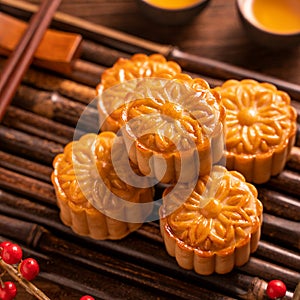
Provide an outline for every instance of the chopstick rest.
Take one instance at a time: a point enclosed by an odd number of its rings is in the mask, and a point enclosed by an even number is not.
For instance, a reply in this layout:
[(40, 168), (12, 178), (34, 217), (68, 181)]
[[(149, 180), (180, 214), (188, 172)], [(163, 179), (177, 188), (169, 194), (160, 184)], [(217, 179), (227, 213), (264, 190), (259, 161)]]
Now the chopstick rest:
[[(82, 39), (81, 35), (73, 33), (65, 32), (49, 29), (47, 29), (44, 36), (39, 45), (34, 55), (33, 64), (48, 69), (63, 73), (67, 73), (71, 72), (73, 63), (80, 55), (80, 47)], [(0, 30), (0, 54), (7, 56), (14, 50), (26, 29), (28, 25), (27, 23), (4, 13), (0, 12), (0, 27), (6, 30)]]

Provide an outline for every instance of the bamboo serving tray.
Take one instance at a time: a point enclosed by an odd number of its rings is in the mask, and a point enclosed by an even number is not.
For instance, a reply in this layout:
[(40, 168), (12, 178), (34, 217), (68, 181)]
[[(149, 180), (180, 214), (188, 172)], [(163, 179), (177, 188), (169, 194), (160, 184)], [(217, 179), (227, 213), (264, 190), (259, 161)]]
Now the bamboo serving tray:
[[(129, 45), (120, 40), (106, 38), (96, 30), (92, 31), (70, 23), (62, 23), (57, 19), (55, 25), (70, 31), (79, 32), (83, 35), (82, 53), (70, 74), (64, 75), (32, 67), (26, 74), (0, 126), (0, 240), (11, 239), (21, 244), (27, 254), (34, 255), (40, 263), (41, 269), (40, 277), (67, 289), (73, 290), (83, 295), (88, 293), (99, 299), (264, 299), (266, 282), (273, 279), (282, 279), (287, 286), (288, 291), (284, 299), (292, 299), (296, 287), (300, 280), (300, 226), (300, 131), (298, 127), (296, 144), (284, 171), (264, 185), (257, 185), (260, 199), (264, 205), (262, 236), (258, 249), (247, 264), (226, 275), (201, 276), (192, 271), (187, 271), (178, 267), (175, 260), (166, 253), (157, 222), (145, 223), (138, 231), (119, 241), (97, 241), (76, 235), (60, 221), (55, 195), (50, 179), (53, 158), (63, 151), (64, 145), (73, 139), (74, 130), (78, 119), (88, 103), (95, 98), (95, 86), (99, 81), (101, 73), (120, 57), (128, 57), (136, 51), (148, 53), (152, 46), (151, 42), (139, 44), (139, 40), (132, 40)], [(201, 72), (190, 68), (188, 64), (183, 64), (183, 68), (194, 76), (204, 77), (211, 86), (219, 85), (231, 74), (232, 78), (247, 77), (253, 73), (246, 71), (238, 76), (234, 69), (226, 69), (221, 63), (220, 68), (202, 68)], [(300, 120), (300, 88), (287, 84), (287, 91), (291, 87), (294, 107), (298, 110), (298, 123)], [(156, 51), (176, 59), (176, 51), (168, 46), (153, 45)], [(12, 9), (3, 5), (4, 11), (26, 19), (31, 12), (20, 9)], [(98, 114), (96, 108), (90, 108), (88, 112), (90, 123), (98, 125)], [(0, 56), (0, 71), (6, 58)], [(95, 128), (94, 127), (81, 129), (87, 132)], [(59, 297), (52, 299), (71, 299)]]

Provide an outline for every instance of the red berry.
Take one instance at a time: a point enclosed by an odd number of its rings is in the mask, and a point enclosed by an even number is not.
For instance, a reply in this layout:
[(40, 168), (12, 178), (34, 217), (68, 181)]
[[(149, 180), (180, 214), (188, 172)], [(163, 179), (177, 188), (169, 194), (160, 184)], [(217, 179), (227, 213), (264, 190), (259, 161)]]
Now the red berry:
[(0, 257), (2, 257), (2, 253), (4, 248), (9, 245), (12, 244), (10, 241), (2, 241), (4, 242), (0, 243)]
[(15, 264), (19, 262), (21, 260), (22, 256), (22, 250), (19, 245), (11, 243), (3, 248), (2, 255), (2, 260), (8, 264)]
[(286, 287), (284, 283), (280, 280), (273, 280), (268, 283), (266, 292), (269, 298), (272, 299), (282, 298), (285, 296), (286, 292)]
[(79, 299), (82, 300), (95, 300), (92, 296), (86, 295), (84, 296), (83, 296)]
[(26, 258), (20, 263), (19, 267), (19, 271), (24, 278), (30, 281), (32, 280), (38, 275), (39, 271), (40, 271), (38, 262), (35, 259), (31, 258)]
[(3, 300), (11, 300), (15, 297), (17, 293), (17, 289), (15, 284), (13, 282), (7, 281), (9, 282), (4, 282), (4, 287), (1, 287), (0, 285), (0, 299)]

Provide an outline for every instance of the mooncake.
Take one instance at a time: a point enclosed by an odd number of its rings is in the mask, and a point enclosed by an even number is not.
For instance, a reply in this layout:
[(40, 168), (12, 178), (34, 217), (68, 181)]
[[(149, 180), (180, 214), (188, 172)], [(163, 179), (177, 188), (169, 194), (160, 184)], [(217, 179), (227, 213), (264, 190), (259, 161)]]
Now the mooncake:
[[(144, 218), (151, 212), (153, 197), (153, 187), (138, 188), (126, 183), (120, 178), (120, 174), (115, 169), (113, 163), (119, 165), (119, 169), (122, 173), (121, 165), (124, 164), (127, 178), (130, 174), (128, 166), (136, 173), (133, 174), (138, 174), (137, 168), (128, 161), (124, 144), (122, 139), (111, 132), (103, 132), (98, 135), (90, 133), (83, 136), (77, 141), (70, 142), (64, 149), (64, 152), (56, 156), (53, 163), (54, 169), (51, 177), (55, 190), (57, 198), (57, 203), (60, 209), (60, 216), (63, 223), (71, 228), (76, 234), (88, 236), (95, 239), (120, 239), (124, 237), (141, 226)], [(129, 207), (134, 204), (146, 203), (150, 206), (142, 206), (136, 205), (134, 210), (135, 218), (131, 218), (133, 213)], [(112, 147), (115, 143), (115, 151), (112, 157)]]
[(160, 229), (168, 254), (176, 258), (178, 265), (185, 269), (193, 269), (201, 275), (208, 275), (214, 273), (224, 274), (229, 272), (236, 266), (240, 266), (246, 263), (249, 259), (250, 254), (256, 250), (260, 236), (262, 217), (262, 204), (257, 198), (257, 189), (251, 184), (246, 182), (242, 174), (235, 171), (229, 171), (221, 166), (215, 166), (209, 175), (200, 178), (190, 195), (183, 202), (182, 195), (187, 187), (183, 185), (174, 192), (172, 187), (168, 187), (163, 194), (164, 203), (160, 210)]
[(226, 145), (225, 149), (226, 165), (228, 169), (240, 171), (245, 177), (247, 181), (259, 184), (268, 181), (271, 176), (279, 174), (283, 169), (295, 140), (296, 128), (296, 119), (297, 115), (295, 110), (290, 104), (290, 98), (288, 94), (277, 89), (274, 85), (267, 83), (261, 83), (248, 79), (240, 81), (234, 80), (228, 80), (221, 86), (214, 89), (221, 94), (221, 101), (226, 109)]
[(200, 78), (192, 79), (189, 75), (179, 74), (173, 79), (145, 79), (137, 83), (134, 94), (129, 96), (122, 110), (122, 118), (123, 122), (122, 133), (130, 158), (139, 168), (142, 174), (155, 177), (160, 183), (186, 182), (209, 173), (212, 165), (220, 160), (223, 154), (224, 147), (223, 140), (223, 125), (225, 117), (225, 111), (217, 97), (211, 92), (207, 82)]
[(116, 96), (107, 100), (101, 96), (105, 90), (112, 87), (134, 79), (141, 78), (155, 77), (158, 78), (165, 78), (172, 79), (176, 74), (181, 73), (181, 67), (175, 62), (171, 61), (167, 61), (165, 57), (160, 54), (153, 54), (149, 56), (142, 54), (136, 54), (129, 58), (119, 58), (115, 64), (110, 68), (106, 69), (101, 76), (101, 82), (97, 85), (98, 103), (98, 109), (100, 117), (102, 130), (108, 130), (116, 132), (121, 126), (121, 111), (124, 100), (124, 96), (128, 90), (129, 85), (123, 86), (114, 90)]

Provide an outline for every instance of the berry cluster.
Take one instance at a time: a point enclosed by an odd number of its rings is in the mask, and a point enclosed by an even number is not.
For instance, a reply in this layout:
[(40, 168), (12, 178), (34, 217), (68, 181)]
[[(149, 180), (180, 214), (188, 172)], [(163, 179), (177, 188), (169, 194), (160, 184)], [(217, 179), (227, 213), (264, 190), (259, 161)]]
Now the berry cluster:
[[(9, 274), (31, 293), (39, 299), (50, 300), (45, 294), (34, 286), (31, 282), (39, 273), (40, 268), (38, 262), (34, 258), (30, 258), (22, 259), (23, 255), (23, 251), (19, 245), (8, 241), (3, 241), (0, 245), (0, 266), (3, 270), (2, 274), (0, 274), (0, 300), (10, 300), (14, 299), (17, 293), (17, 288), (14, 282), (10, 281), (3, 282), (1, 278), (6, 272)], [(94, 298), (88, 295), (86, 295), (82, 297), (81, 296), (80, 300), (95, 300)]]
[[(30, 281), (34, 279), (38, 275), (39, 271), (39, 264), (35, 259), (31, 258), (22, 259), (23, 255), (22, 248), (21, 250), (20, 246), (9, 241), (5, 241), (0, 244), (0, 259), (6, 264), (10, 265), (14, 265), (18, 264), (17, 269), (18, 267), (18, 275), (23, 279)], [(15, 283), (10, 281), (3, 282), (0, 277), (0, 300), (11, 300), (15, 297), (17, 293), (17, 289)], [(4, 271), (3, 275), (5, 273), (5, 269)]]
[[(21, 247), (18, 245), (9, 241), (5, 241), (0, 244), (0, 263), (2, 261), (9, 266), (18, 264), (16, 271), (14, 268), (14, 272), (8, 272), (12, 275), (17, 274), (14, 278), (22, 281), (19, 283), (25, 283), (21, 280), (29, 281), (33, 280), (39, 273), (39, 264), (34, 258), (30, 258), (22, 259), (23, 253)], [(0, 276), (0, 300), (13, 300), (17, 293), (17, 288), (14, 282), (10, 281), (3, 282), (1, 278), (4, 273), (10, 269), (4, 268), (4, 272)], [(266, 295), (271, 299), (279, 299), (284, 297), (286, 293), (286, 286), (282, 281), (278, 280), (273, 280), (268, 283), (266, 291)], [(80, 298), (80, 300), (95, 300), (91, 295), (85, 295)], [(41, 299), (50, 299), (44, 294), (45, 298), (38, 298)], [(3, 262), (0, 266), (4, 267)], [(39, 295), (41, 296), (42, 292), (40, 291)], [(36, 287), (35, 290), (39, 290)]]

